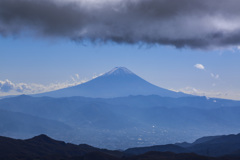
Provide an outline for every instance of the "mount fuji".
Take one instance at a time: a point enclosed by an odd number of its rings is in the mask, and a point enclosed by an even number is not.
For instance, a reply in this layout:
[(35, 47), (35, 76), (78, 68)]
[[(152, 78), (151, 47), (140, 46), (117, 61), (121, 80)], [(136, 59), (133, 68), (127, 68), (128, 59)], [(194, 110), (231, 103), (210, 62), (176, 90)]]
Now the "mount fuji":
[(100, 76), (85, 83), (78, 85), (62, 89), (35, 95), (33, 96), (38, 96), (61, 97), (65, 97), (80, 96), (98, 98), (104, 98), (123, 97), (133, 95), (158, 95), (164, 97), (172, 97), (174, 98), (191, 96), (180, 92), (174, 92), (154, 85), (150, 83), (143, 79), (124, 67), (116, 67), (110, 71)]

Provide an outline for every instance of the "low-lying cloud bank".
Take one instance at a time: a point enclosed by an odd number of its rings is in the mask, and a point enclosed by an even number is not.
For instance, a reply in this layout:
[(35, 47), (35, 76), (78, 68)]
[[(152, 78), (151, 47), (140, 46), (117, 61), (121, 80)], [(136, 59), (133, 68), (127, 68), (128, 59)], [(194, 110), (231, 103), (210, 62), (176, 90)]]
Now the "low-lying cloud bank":
[(12, 95), (25, 94), (33, 94), (46, 92), (56, 90), (73, 86), (83, 83), (85, 81), (76, 81), (78, 80), (55, 83), (52, 83), (48, 85), (37, 84), (33, 83), (28, 84), (24, 83), (14, 83), (7, 79), (8, 80), (2, 81), (0, 81), (0, 96)]
[(197, 89), (193, 87), (187, 86), (188, 87), (177, 89), (179, 90), (171, 89), (173, 91), (182, 92), (193, 95), (198, 96), (204, 96), (208, 98), (221, 98), (225, 99), (240, 100), (240, 94), (236, 92), (230, 91), (219, 91), (208, 89), (210, 90), (205, 90)]
[(28, 94), (34, 94), (47, 92), (56, 90), (69, 87), (78, 85), (84, 83), (88, 81), (96, 78), (104, 74), (102, 73), (98, 75), (92, 75), (94, 76), (90, 79), (89, 80), (85, 78), (80, 78), (79, 74), (76, 74), (70, 77), (71, 79), (64, 82), (60, 82), (52, 83), (47, 85), (32, 83), (26, 84), (28, 83), (14, 83), (11, 81), (7, 79), (3, 81), (4, 80), (0, 80), (0, 97), (3, 96), (13, 95)]
[(240, 1), (236, 0), (181, 0), (97, 0), (6, 0), (0, 0), (0, 34), (3, 36), (20, 35), (24, 33), (30, 33), (41, 37), (66, 38), (78, 41), (87, 40), (95, 42), (110, 42), (132, 44), (136, 44), (140, 43), (147, 44), (172, 45), (176, 47), (185, 47), (205, 49), (211, 49), (238, 46), (240, 43), (240, 11), (239, 9)]

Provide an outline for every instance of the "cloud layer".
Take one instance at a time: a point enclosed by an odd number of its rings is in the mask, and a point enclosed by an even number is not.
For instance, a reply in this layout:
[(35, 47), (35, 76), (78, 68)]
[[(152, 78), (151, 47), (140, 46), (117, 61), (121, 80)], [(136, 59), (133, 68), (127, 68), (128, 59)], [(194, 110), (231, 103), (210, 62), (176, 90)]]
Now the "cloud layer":
[[(4, 81), (0, 80), (0, 97), (3, 96), (9, 95), (28, 94), (33, 94), (47, 92), (56, 90), (69, 87), (78, 85), (85, 82), (90, 81), (85, 78), (84, 79), (80, 78), (79, 74), (75, 74), (75, 75), (70, 77), (71, 79), (64, 82), (62, 82), (52, 83), (47, 85), (32, 83), (28, 84), (24, 83), (14, 83), (7, 79)], [(98, 75), (93, 75), (92, 79), (94, 79), (104, 74), (102, 73)]]
[(15, 94), (33, 94), (45, 92), (51, 91), (68, 87), (74, 86), (82, 83), (86, 81), (75, 80), (58, 83), (54, 83), (47, 85), (37, 84), (33, 83), (29, 84), (23, 83), (14, 83), (7, 79), (8, 80), (3, 81), (0, 81), (0, 96), (10, 95)]
[(230, 91), (222, 91), (224, 92), (209, 90), (205, 90), (197, 89), (193, 87), (187, 86), (189, 87), (182, 88), (178, 90), (174, 90), (174, 91), (178, 91), (183, 92), (185, 93), (194, 95), (199, 96), (214, 97), (218, 98), (231, 99), (236, 100), (240, 100), (240, 94), (236, 92)]
[(13, 89), (15, 88), (15, 86), (12, 82), (7, 79), (6, 81), (0, 81), (0, 91), (3, 92), (8, 92)]
[(239, 9), (240, 1), (236, 0), (200, 0), (146, 0), (98, 0), (8, 0), (0, 0), (0, 33), (2, 36), (17, 35), (24, 33), (33, 33), (39, 36), (59, 38), (67, 38), (78, 41), (86, 40), (90, 40), (94, 42), (110, 42), (134, 44), (137, 43), (152, 44), (171, 45), (178, 47), (186, 47), (206, 49), (213, 48), (219, 48), (237, 46), (240, 44), (240, 11)]

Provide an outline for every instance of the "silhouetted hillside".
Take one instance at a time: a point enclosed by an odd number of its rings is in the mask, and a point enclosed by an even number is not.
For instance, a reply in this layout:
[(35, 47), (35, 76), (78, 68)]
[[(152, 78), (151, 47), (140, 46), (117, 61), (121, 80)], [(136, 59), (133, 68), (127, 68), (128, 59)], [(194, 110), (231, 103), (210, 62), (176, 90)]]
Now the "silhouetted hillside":
[[(154, 147), (149, 147), (149, 152), (143, 154), (137, 153), (137, 155), (131, 155), (125, 152), (132, 151), (134, 150), (130, 149), (124, 152), (107, 150), (105, 149), (101, 149), (93, 147), (86, 145), (76, 145), (55, 140), (45, 135), (40, 135), (30, 139), (24, 140), (18, 140), (10, 138), (4, 137), (0, 137), (0, 159), (3, 160), (238, 160), (240, 157), (230, 155), (222, 157), (215, 158), (211, 157), (202, 156), (192, 153), (181, 153), (166, 152), (162, 152), (150, 151), (157, 149)], [(164, 146), (155, 146), (160, 147), (172, 150), (176, 150), (176, 152), (184, 150), (179, 147), (172, 145), (166, 145)]]
[(146, 153), (152, 151), (166, 152), (181, 153), (185, 153), (189, 152), (188, 150), (182, 147), (176, 145), (170, 144), (166, 145), (160, 145), (156, 146), (144, 147), (134, 148), (130, 148), (124, 151), (125, 154), (130, 155), (138, 155)]
[(193, 152), (203, 155), (210, 156), (221, 156), (230, 154), (235, 153), (237, 154), (240, 149), (240, 134), (238, 134), (236, 135), (217, 136), (215, 138), (211, 137), (210, 137), (208, 141), (204, 141), (201, 143), (194, 144), (191, 146), (186, 149), (188, 149)]
[[(167, 151), (177, 153), (190, 153), (192, 152), (201, 155), (215, 157), (223, 156), (227, 155), (238, 156), (240, 152), (240, 134), (236, 134), (238, 135), (214, 136), (200, 138), (194, 142), (193, 143), (169, 145), (162, 145), (146, 147), (132, 148), (125, 151), (128, 154), (136, 155), (137, 154), (142, 154), (151, 151)], [(178, 147), (175, 146), (179, 145), (178, 146)]]
[(149, 152), (141, 155), (130, 157), (131, 158), (126, 158), (126, 160), (237, 160), (237, 157), (236, 159), (227, 157), (221, 158), (223, 157), (216, 158), (203, 156), (192, 153), (181, 153), (177, 154), (169, 152)]
[[(66, 157), (67, 159), (71, 157), (82, 157), (80, 156), (93, 157), (90, 155), (86, 153), (96, 152), (99, 152), (104, 155), (106, 155), (109, 157), (117, 157), (121, 156), (121, 153), (117, 151), (112, 151), (95, 148), (87, 145), (76, 145), (59, 141), (52, 139), (45, 135), (41, 135), (25, 140), (17, 140), (9, 138), (4, 137), (0, 137), (0, 158), (1, 160), (5, 159), (9, 159), (13, 160), (18, 159), (34, 159), (32, 158), (41, 159), (56, 159), (62, 157)], [(95, 155), (96, 157), (96, 154), (92, 154)]]

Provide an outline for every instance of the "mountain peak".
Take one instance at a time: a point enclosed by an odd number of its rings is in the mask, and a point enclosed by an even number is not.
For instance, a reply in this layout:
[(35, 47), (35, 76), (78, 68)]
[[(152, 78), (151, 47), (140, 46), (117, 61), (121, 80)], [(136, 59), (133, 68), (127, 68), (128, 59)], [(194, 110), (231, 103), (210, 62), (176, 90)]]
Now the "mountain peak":
[(121, 75), (132, 74), (133, 76), (134, 73), (130, 71), (130, 70), (125, 67), (116, 67), (114, 68), (110, 71), (104, 74), (105, 75)]
[(27, 141), (39, 144), (60, 144), (58, 145), (62, 144), (60, 145), (65, 145), (65, 142), (63, 141), (59, 141), (51, 138), (44, 134), (43, 134), (36, 136), (30, 139), (27, 139)]
[(55, 141), (46, 135), (44, 134), (42, 134), (37, 136), (36, 136), (30, 139), (27, 139), (31, 141), (44, 142), (50, 142)]
[(115, 67), (115, 68), (108, 72), (100, 76), (85, 83), (55, 91), (39, 94), (38, 96), (62, 97), (82, 96), (89, 97), (105, 98), (122, 97), (132, 95), (159, 95), (165, 97), (183, 97), (188, 96), (183, 93), (179, 93), (168, 90), (154, 85), (148, 82), (135, 74), (128, 69), (124, 67)]

